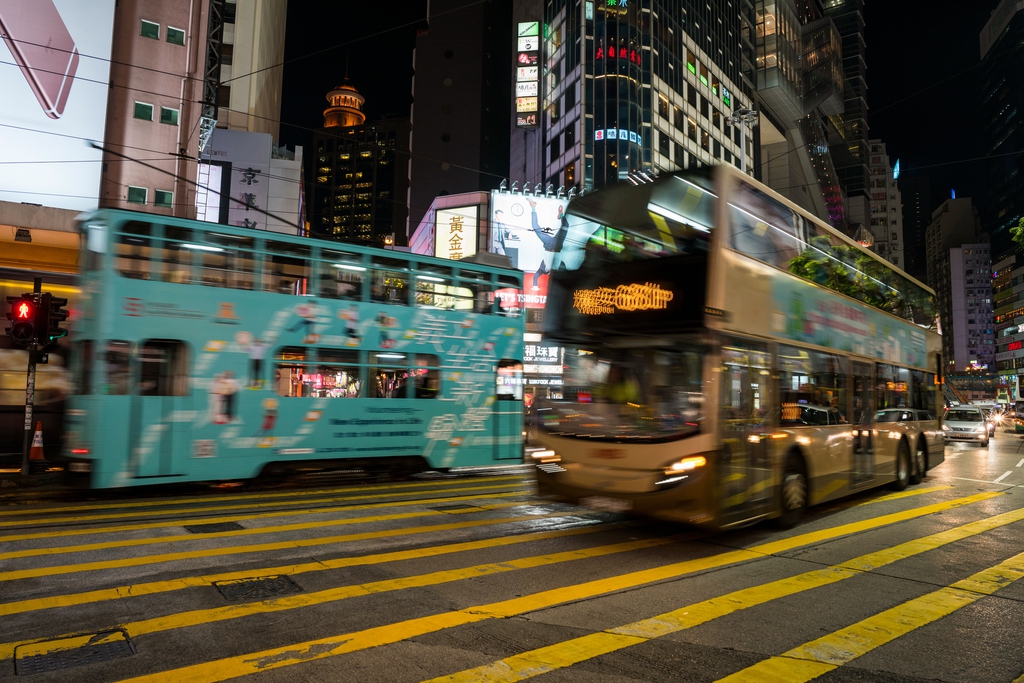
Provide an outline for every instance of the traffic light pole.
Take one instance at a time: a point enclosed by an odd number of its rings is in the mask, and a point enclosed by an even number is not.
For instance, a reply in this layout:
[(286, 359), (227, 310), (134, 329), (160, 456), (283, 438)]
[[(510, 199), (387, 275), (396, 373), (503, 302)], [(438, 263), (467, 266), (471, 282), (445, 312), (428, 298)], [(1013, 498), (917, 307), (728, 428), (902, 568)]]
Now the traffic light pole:
[[(34, 408), (34, 399), (36, 372), (36, 362), (38, 343), (34, 340), (28, 347), (28, 363), (26, 389), (26, 397), (24, 431), (21, 470), (22, 475), (27, 476), (30, 472), (30, 450), (33, 437), (32, 423)], [(37, 276), (34, 280), (33, 293), (38, 301), (41, 296), (41, 289), (42, 279)]]

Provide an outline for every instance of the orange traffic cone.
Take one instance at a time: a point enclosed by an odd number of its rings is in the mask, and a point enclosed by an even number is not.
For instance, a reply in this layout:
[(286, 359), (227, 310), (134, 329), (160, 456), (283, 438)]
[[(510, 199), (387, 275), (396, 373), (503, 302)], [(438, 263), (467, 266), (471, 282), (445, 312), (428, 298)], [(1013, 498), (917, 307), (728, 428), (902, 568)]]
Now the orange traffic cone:
[(40, 420), (37, 424), (30, 450), (30, 471), (34, 473), (45, 472), (49, 464), (45, 460), (43, 444), (42, 424)]

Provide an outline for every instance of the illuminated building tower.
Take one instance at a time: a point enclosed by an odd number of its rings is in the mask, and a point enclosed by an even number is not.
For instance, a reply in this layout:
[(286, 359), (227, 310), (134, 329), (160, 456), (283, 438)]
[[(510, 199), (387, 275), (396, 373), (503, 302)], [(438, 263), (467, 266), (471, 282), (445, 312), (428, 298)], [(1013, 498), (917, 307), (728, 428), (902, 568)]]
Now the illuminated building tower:
[(529, 100), (514, 104), (510, 156), (510, 178), (553, 186), (592, 188), (628, 181), (632, 175), (729, 162), (740, 168), (746, 155), (748, 172), (753, 173), (753, 138), (751, 129), (728, 124), (730, 114), (752, 106), (741, 85), (741, 26), (739, 10), (728, 0), (656, 0), (548, 1), (516, 0), (513, 11), (518, 33), (530, 30), (531, 23), (540, 25), (538, 60), (531, 62), (530, 35), (517, 35), (507, 47), (516, 57), (516, 92), (529, 97), (530, 67), (539, 67), (539, 113), (533, 118), (528, 115)]
[(391, 242), (400, 246), (406, 243), (409, 123), (408, 119), (392, 119), (367, 124), (362, 108), (365, 99), (347, 80), (326, 95), (330, 106), (324, 112), (324, 128), (313, 134), (311, 199), (309, 209), (311, 234), (317, 237), (384, 247)]

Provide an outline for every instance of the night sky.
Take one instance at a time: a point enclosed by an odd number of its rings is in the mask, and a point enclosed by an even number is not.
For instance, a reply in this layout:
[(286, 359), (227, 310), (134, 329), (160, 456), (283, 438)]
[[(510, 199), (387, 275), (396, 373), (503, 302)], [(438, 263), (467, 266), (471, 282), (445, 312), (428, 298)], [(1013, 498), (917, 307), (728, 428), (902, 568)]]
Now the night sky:
[[(900, 158), (902, 172), (908, 176), (926, 175), (931, 179), (933, 204), (939, 204), (954, 187), (958, 196), (984, 200), (984, 161), (966, 161), (983, 155), (983, 136), (979, 115), (981, 88), (979, 32), (999, 0), (933, 0), (868, 0), (865, 7), (869, 120), (870, 136), (885, 141), (892, 159)], [(322, 0), (293, 0), (289, 2), (282, 114), (281, 142), (310, 146), (310, 128), (321, 127), (326, 92), (344, 80), (347, 59), (349, 81), (367, 98), (365, 109), (370, 121), (385, 115), (408, 117), (411, 100), (412, 56), (417, 28), (425, 28), (426, 0), (377, 3), (344, 3)]]

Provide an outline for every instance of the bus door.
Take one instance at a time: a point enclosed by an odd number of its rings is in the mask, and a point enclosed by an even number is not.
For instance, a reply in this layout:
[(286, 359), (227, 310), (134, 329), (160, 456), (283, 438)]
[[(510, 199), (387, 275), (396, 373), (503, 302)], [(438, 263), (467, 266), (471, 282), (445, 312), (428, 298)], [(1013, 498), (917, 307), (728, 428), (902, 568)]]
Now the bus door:
[(189, 448), (189, 431), (192, 423), (191, 400), (187, 385), (187, 348), (183, 342), (175, 340), (147, 340), (138, 347), (139, 368), (137, 389), (132, 398), (129, 444), (130, 448), (129, 469), (132, 475), (138, 478), (151, 478), (176, 474), (174, 451), (183, 452)]
[(520, 361), (503, 359), (499, 361), (497, 368), (495, 403), (493, 414), (493, 459), (498, 460), (521, 460), (523, 455), (522, 445), (523, 437), (523, 367)]
[(724, 525), (742, 521), (769, 512), (772, 493), (772, 443), (769, 414), (770, 402), (769, 390), (770, 370), (770, 358), (767, 346), (743, 340), (724, 339), (721, 352), (721, 379), (719, 407), (720, 440), (721, 446), (717, 466), (718, 484), (717, 497), (720, 502), (721, 519)]

